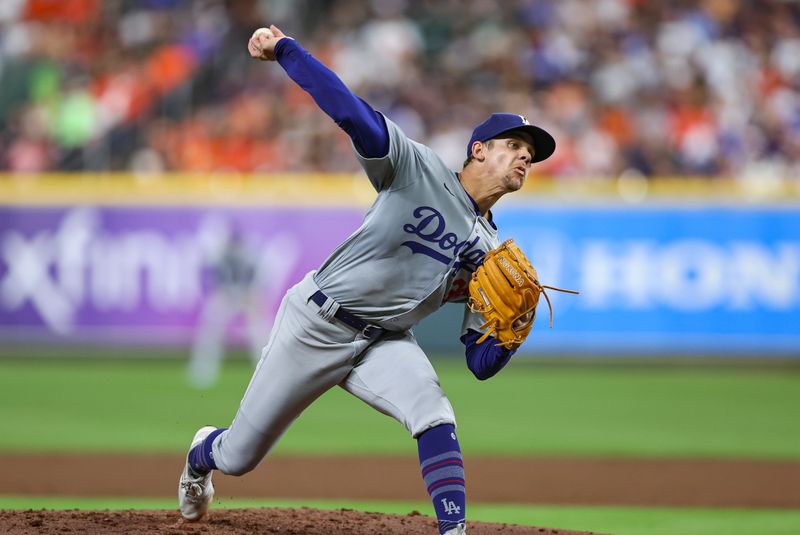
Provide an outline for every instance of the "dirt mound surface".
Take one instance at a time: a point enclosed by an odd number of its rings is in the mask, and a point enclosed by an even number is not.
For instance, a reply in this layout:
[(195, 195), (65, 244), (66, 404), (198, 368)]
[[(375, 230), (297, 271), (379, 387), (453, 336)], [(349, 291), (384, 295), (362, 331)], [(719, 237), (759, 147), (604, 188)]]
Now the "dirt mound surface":
[[(344, 510), (251, 508), (247, 509), (219, 509), (210, 511), (207, 518), (195, 523), (184, 522), (177, 511), (150, 510), (95, 511), (64, 510), (60, 511), (50, 510), (0, 511), (0, 532), (14, 535), (80, 533), (184, 535), (188, 534), (241, 535), (257, 533), (292, 535), (373, 535), (377, 533), (388, 535), (433, 535), (438, 533), (434, 519), (414, 512), (402, 516)], [(469, 522), (469, 535), (586, 535), (590, 533), (516, 525)]]

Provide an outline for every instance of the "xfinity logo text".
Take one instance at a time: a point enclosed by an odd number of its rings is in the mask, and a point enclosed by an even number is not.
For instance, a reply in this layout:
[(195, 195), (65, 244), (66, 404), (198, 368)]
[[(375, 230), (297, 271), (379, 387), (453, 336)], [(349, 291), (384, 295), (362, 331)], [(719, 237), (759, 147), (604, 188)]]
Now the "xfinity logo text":
[[(148, 228), (107, 229), (101, 217), (102, 212), (92, 209), (74, 209), (64, 213), (54, 227), (26, 232), (13, 228), (0, 229), (0, 314), (22, 318), (32, 312), (54, 332), (67, 335), (74, 330), (79, 314), (91, 323), (107, 313), (142, 318), (146, 314), (161, 315), (191, 314), (204, 299), (203, 276), (213, 259), (213, 244), (219, 241), (220, 223), (212, 218), (200, 219), (197, 227), (170, 235), (156, 226)], [(283, 284), (296, 263), (300, 246), (287, 236), (275, 236), (258, 245), (261, 277), (269, 281), (273, 275)], [(37, 324), (33, 317), (25, 323)]]

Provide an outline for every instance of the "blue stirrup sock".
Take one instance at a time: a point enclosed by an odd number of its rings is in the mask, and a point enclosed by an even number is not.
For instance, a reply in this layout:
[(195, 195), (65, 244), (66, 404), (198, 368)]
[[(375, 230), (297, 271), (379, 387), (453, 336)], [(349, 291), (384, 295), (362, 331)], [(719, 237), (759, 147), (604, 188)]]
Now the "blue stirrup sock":
[(419, 457), (423, 480), (431, 497), (438, 521), (441, 535), (465, 521), (466, 497), (463, 461), (454, 426), (450, 424), (443, 424), (423, 432), (418, 438), (418, 445)]
[(203, 476), (207, 474), (212, 470), (217, 469), (213, 456), (212, 447), (214, 439), (228, 428), (220, 428), (213, 431), (200, 443), (190, 450), (188, 457), (189, 470), (196, 476)]

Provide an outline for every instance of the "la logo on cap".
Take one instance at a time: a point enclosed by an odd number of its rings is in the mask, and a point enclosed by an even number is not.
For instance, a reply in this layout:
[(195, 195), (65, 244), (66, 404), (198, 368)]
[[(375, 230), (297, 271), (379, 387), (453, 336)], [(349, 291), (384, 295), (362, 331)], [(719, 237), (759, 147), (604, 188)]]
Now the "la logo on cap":
[(526, 117), (522, 115), (519, 115), (520, 118), (523, 124), (528, 125), (530, 125), (530, 123)]

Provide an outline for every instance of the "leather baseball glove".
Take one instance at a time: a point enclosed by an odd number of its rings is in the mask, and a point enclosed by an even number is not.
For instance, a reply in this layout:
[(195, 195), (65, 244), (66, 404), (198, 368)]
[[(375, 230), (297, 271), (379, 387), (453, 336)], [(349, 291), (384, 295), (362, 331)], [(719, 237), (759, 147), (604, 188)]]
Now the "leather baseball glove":
[(483, 262), (473, 274), (469, 286), (470, 296), (468, 302), (470, 309), (481, 314), (486, 321), (480, 328), (486, 330), (476, 343), (483, 343), (491, 334), (498, 340), (499, 344), (509, 349), (515, 349), (524, 342), (532, 327), (540, 294), (544, 295), (550, 311), (550, 325), (552, 329), (552, 306), (544, 288), (575, 294), (579, 292), (540, 284), (536, 270), (525, 255), (511, 238), (485, 255)]

